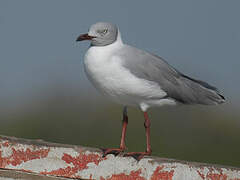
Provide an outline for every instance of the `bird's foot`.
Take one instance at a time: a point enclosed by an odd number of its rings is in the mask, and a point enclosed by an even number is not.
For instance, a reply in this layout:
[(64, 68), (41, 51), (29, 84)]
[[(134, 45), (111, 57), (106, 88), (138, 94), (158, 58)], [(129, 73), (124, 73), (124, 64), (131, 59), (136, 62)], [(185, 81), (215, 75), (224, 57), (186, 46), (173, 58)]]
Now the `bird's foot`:
[(109, 154), (112, 154), (116, 156), (125, 150), (123, 149), (125, 148), (101, 148), (101, 149), (103, 152), (103, 157), (104, 157)]
[(141, 160), (144, 156), (149, 155), (151, 155), (151, 152), (131, 152), (124, 154), (124, 157), (126, 157), (130, 156), (137, 160), (137, 161)]

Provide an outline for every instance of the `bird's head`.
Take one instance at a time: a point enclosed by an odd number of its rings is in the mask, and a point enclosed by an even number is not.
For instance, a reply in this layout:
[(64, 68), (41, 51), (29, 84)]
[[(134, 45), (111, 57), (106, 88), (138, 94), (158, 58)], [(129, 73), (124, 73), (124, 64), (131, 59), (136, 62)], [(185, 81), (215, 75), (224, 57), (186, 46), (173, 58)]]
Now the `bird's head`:
[(83, 34), (78, 37), (76, 41), (90, 40), (92, 46), (105, 46), (114, 43), (117, 39), (118, 34), (118, 30), (117, 26), (110, 23), (104, 22), (99, 22), (97, 23), (92, 25), (89, 30), (87, 34)]

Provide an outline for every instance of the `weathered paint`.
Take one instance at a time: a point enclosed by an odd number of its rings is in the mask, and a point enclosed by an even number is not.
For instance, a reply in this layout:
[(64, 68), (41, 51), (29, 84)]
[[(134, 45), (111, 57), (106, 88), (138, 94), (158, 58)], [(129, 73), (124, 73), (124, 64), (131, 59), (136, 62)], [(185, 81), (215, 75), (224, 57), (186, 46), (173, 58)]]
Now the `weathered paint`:
[(131, 171), (129, 175), (127, 175), (123, 173), (118, 174), (114, 174), (109, 178), (106, 179), (101, 176), (100, 179), (103, 180), (145, 180), (145, 178), (140, 176), (141, 172), (141, 170), (137, 170), (139, 171)]
[(154, 172), (151, 178), (151, 180), (161, 180), (159, 179), (164, 180), (172, 180), (173, 174), (174, 176), (174, 170), (168, 171), (162, 171), (163, 168), (164, 170), (164, 166), (158, 166)]
[(54, 175), (66, 177), (80, 177), (75, 175), (77, 172), (88, 168), (87, 164), (88, 165), (90, 163), (95, 163), (97, 166), (102, 158), (97, 154), (84, 154), (81, 151), (77, 157), (72, 157), (71, 155), (64, 153), (62, 157), (62, 160), (66, 162), (67, 164), (71, 164), (73, 165), (72, 167), (68, 166), (65, 168), (60, 168), (56, 170), (53, 170), (49, 172), (48, 171), (42, 172), (39, 173), (49, 175)]
[[(24, 162), (30, 161), (31, 160), (45, 158), (50, 150), (48, 147), (48, 149), (44, 149), (32, 150), (28, 148), (25, 149), (27, 150), (21, 149), (15, 149), (13, 146), (11, 149), (11, 155), (7, 157), (3, 157), (2, 155), (2, 151), (0, 151), (0, 167), (5, 167), (11, 164), (11, 165), (15, 166), (19, 165)], [(8, 144), (8, 142), (5, 142), (3, 146), (5, 147), (9, 147), (4, 145)]]
[(236, 168), (224, 167), (223, 166), (219, 167), (212, 165), (188, 162), (183, 162), (161, 158), (151, 157), (147, 157), (137, 161), (130, 157), (125, 157), (109, 155), (103, 158), (100, 150), (96, 149), (66, 145), (62, 145), (37, 141), (34, 141), (2, 137), (0, 135), (0, 168), (16, 170), (24, 172), (31, 172), (43, 175), (49, 175), (61, 177), (89, 179), (112, 180), (142, 180), (146, 179), (151, 180), (176, 180), (180, 179), (209, 180), (240, 180), (240, 169)]

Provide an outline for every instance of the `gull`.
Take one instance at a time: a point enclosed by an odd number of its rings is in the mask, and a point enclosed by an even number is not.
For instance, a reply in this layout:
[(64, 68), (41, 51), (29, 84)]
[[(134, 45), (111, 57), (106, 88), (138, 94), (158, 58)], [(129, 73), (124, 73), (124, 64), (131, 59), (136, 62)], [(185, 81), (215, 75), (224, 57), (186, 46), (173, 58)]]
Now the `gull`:
[(147, 147), (145, 152), (130, 152), (125, 154), (124, 156), (131, 156), (138, 160), (142, 158), (146, 155), (151, 155), (152, 151), (150, 141), (150, 120), (147, 111), (150, 107), (158, 107), (166, 105), (192, 104), (215, 105), (225, 102), (225, 98), (220, 93), (217, 88), (203, 81), (192, 78), (182, 73), (167, 63), (165, 60), (158, 56), (123, 43), (122, 41), (120, 32), (117, 26), (113, 24), (105, 22), (99, 22), (92, 25), (87, 34), (83, 34), (78, 37), (76, 41), (80, 41), (87, 40), (91, 41), (90, 46), (85, 55), (84, 60), (84, 69), (87, 76), (94, 86), (98, 90), (104, 95), (117, 103), (123, 105), (123, 121), (120, 145), (120, 148), (109, 148), (103, 149), (103, 156), (110, 154), (118, 155), (126, 149), (125, 139), (128, 121), (127, 108), (129, 106), (133, 106), (139, 108), (143, 113), (145, 119), (144, 123), (146, 138), (146, 143)]

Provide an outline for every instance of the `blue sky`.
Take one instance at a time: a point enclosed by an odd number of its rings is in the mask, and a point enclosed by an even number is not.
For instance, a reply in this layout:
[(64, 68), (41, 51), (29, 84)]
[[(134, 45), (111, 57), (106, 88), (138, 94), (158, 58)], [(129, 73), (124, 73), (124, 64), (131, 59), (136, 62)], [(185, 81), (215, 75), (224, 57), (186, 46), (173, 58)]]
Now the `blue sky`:
[(104, 0), (100, 1), (54, 0), (43, 0), (39, 1), (25, 0), (18, 1), (10, 0), (0, 0), (0, 63), (0, 96), (4, 101), (15, 103), (30, 96), (42, 95), (42, 91), (47, 87), (58, 85), (69, 88), (68, 92), (77, 93), (86, 90), (93, 90), (83, 71), (82, 62), (84, 54), (89, 45), (88, 41), (78, 44), (74, 41), (78, 35), (86, 32), (91, 24), (100, 21), (108, 21), (117, 24), (120, 29), (124, 42), (159, 55), (164, 58), (172, 65), (182, 72), (195, 78), (204, 80), (218, 87), (233, 104), (239, 102), (240, 97), (238, 94), (240, 90), (239, 80), (240, 74), (240, 25), (239, 21), (240, 13), (240, 1), (236, 0), (225, 1), (221, 0), (210, 0), (194, 1), (190, 0), (156, 1), (122, 0), (116, 1)]

